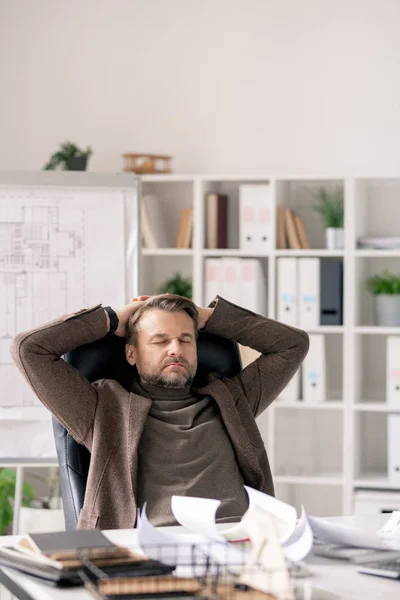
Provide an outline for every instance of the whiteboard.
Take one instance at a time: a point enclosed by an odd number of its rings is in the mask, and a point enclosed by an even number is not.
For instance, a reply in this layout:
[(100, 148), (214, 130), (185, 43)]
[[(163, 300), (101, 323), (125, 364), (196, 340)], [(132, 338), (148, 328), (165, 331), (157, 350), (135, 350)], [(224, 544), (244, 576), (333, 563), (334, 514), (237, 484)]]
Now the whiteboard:
[(118, 307), (126, 303), (130, 297), (138, 295), (140, 237), (138, 199), (138, 178), (128, 174), (108, 175), (72, 172), (0, 173), (0, 458), (51, 458), (56, 456), (50, 413), (40, 402), (12, 361), (10, 351), (10, 343), (14, 335), (58, 317), (98, 304)]

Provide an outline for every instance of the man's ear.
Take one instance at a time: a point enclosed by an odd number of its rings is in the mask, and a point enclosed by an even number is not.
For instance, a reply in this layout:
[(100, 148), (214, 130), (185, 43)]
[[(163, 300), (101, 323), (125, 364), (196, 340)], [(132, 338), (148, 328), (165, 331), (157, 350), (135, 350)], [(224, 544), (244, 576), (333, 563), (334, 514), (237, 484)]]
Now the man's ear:
[(136, 351), (135, 347), (131, 344), (126, 344), (125, 349), (125, 354), (127, 362), (132, 366), (136, 364)]

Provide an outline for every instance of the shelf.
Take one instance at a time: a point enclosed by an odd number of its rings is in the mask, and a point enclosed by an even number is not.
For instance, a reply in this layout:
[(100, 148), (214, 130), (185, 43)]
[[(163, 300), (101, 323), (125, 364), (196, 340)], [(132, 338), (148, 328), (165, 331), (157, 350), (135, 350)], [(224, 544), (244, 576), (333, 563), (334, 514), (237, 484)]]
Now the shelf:
[(373, 334), (376, 335), (400, 335), (400, 327), (389, 327), (367, 326), (357, 326), (353, 328), (353, 329), (356, 334), (369, 335)]
[(340, 475), (326, 476), (322, 475), (306, 476), (296, 476), (276, 475), (273, 477), (274, 483), (289, 484), (296, 484), (319, 485), (343, 485), (343, 479)]
[(22, 467), (36, 468), (39, 467), (51, 467), (58, 466), (58, 460), (56, 457), (52, 458), (47, 458), (39, 459), (41, 458), (25, 459), (17, 459), (8, 458), (0, 459), (0, 468), (7, 467), (7, 468)]
[(400, 482), (396, 483), (388, 480), (387, 476), (377, 474), (374, 476), (373, 474), (359, 477), (353, 481), (353, 487), (357, 487), (379, 489), (389, 489), (400, 490)]
[(158, 183), (166, 183), (193, 182), (197, 176), (190, 175), (168, 174), (148, 174), (146, 175), (141, 175), (141, 181), (145, 183), (157, 182)]
[(392, 258), (400, 258), (400, 249), (387, 250), (361, 249), (359, 250), (355, 250), (354, 253), (356, 257), (373, 258), (379, 257)]
[(312, 249), (277, 249), (273, 251), (276, 257), (282, 257), (291, 256), (306, 257), (345, 257), (345, 251), (343, 250)]
[(364, 402), (362, 403), (358, 403), (354, 405), (354, 410), (361, 412), (370, 412), (391, 413), (396, 413), (400, 412), (400, 406), (394, 406), (390, 405), (385, 402)]
[(193, 256), (193, 249), (169, 248), (163, 248), (151, 249), (143, 248), (141, 252), (143, 256)]
[(318, 327), (309, 328), (305, 328), (306, 333), (319, 333), (328, 334), (332, 333), (333, 334), (344, 333), (345, 328), (343, 327), (345, 326), (316, 326)]
[(277, 409), (286, 409), (315, 410), (341, 410), (345, 407), (343, 401), (332, 401), (334, 400), (318, 403), (306, 403), (301, 401), (295, 402), (288, 402), (277, 400), (273, 406)]
[(264, 258), (268, 258), (271, 254), (260, 254), (256, 252), (245, 251), (240, 249), (234, 248), (227, 249), (204, 249), (201, 251), (202, 255), (208, 257), (208, 256), (217, 257), (245, 257)]

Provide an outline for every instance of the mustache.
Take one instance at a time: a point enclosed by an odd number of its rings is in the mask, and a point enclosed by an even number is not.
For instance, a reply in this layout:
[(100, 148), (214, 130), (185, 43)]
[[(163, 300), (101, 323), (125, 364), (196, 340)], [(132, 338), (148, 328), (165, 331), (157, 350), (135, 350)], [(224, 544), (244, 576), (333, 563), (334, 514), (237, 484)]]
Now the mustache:
[(181, 364), (185, 366), (186, 367), (188, 367), (188, 364), (186, 360), (182, 359), (173, 359), (171, 360), (165, 361), (162, 366), (163, 368), (170, 365), (175, 364)]

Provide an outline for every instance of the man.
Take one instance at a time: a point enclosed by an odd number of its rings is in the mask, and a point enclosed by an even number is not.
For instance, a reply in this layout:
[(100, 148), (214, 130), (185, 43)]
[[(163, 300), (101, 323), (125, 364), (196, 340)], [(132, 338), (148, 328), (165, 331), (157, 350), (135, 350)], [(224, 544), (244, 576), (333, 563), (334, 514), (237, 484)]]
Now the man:
[[(135, 526), (138, 509), (146, 502), (148, 516), (155, 526), (175, 523), (170, 504), (172, 494), (216, 498), (222, 501), (217, 517), (221, 521), (239, 520), (249, 506), (243, 484), (270, 494), (274, 493), (269, 463), (255, 419), (281, 392), (298, 369), (308, 351), (309, 341), (305, 332), (260, 316), (237, 306), (218, 296), (209, 308), (200, 308), (187, 298), (172, 295), (140, 296), (116, 311), (100, 305), (65, 316), (15, 337), (12, 344), (13, 359), (38, 397), (79, 443), (85, 445), (92, 454), (83, 508), (79, 517), (78, 528), (127, 528)], [(136, 364), (138, 374), (128, 391), (114, 380), (103, 380), (91, 384), (61, 358), (68, 351), (101, 338), (108, 334), (126, 337), (126, 358), (131, 365)], [(200, 390), (191, 386), (197, 367), (196, 342), (197, 331), (204, 328), (210, 332), (236, 341), (261, 353), (260, 357), (231, 379), (212, 379)]]

